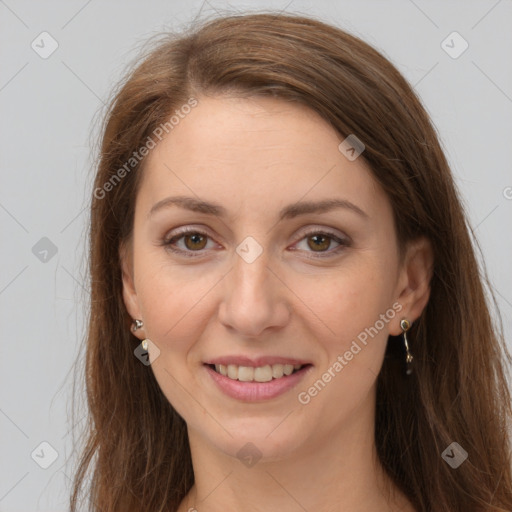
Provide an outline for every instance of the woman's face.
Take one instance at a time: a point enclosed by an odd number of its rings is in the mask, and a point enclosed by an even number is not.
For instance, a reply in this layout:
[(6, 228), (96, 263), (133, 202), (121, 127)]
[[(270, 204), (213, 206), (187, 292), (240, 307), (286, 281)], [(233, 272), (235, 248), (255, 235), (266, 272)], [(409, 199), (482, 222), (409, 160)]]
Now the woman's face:
[[(388, 334), (399, 334), (399, 321), (410, 313), (400, 295), (406, 286), (406, 271), (400, 266), (392, 210), (387, 197), (373, 179), (362, 157), (350, 160), (337, 148), (343, 139), (327, 123), (309, 109), (275, 99), (238, 99), (223, 97), (200, 97), (197, 104), (149, 154), (136, 201), (133, 237), (123, 255), (125, 303), (131, 316), (145, 322), (137, 336), (150, 338), (151, 369), (166, 397), (186, 422), (191, 436), (233, 457), (249, 441), (263, 457), (272, 458), (311, 449), (340, 432), (360, 432), (373, 422), (375, 381), (382, 365)], [(231, 368), (217, 367), (230, 375), (217, 374), (208, 364), (232, 364)], [(291, 368), (280, 364), (307, 366), (290, 376), (282, 374)], [(338, 201), (332, 208), (321, 207), (322, 202)]]

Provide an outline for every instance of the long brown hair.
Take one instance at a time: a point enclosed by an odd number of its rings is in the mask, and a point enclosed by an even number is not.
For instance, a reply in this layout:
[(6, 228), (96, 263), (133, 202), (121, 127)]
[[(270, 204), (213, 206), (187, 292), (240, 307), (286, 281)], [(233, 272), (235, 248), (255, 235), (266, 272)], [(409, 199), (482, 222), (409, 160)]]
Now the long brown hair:
[[(479, 248), (472, 236), (446, 159), (429, 117), (409, 84), (386, 58), (360, 39), (315, 19), (285, 14), (230, 15), (206, 21), (179, 35), (163, 34), (134, 67), (116, 91), (106, 114), (91, 209), (90, 250), (91, 303), (85, 367), (86, 389), (90, 414), (82, 455), (77, 468), (70, 508), (75, 512), (87, 473), (92, 467), (90, 490), (93, 511), (175, 511), (194, 481), (186, 424), (162, 393), (150, 369), (139, 362), (132, 352), (138, 342), (130, 331), (130, 318), (123, 303), (119, 246), (132, 232), (136, 191), (145, 160), (126, 170), (133, 153), (179, 108), (192, 98), (221, 93), (249, 96), (268, 95), (309, 106), (333, 126), (342, 137), (354, 134), (365, 143), (364, 157), (392, 203), (400, 247), (419, 236), (426, 236), (432, 244), (435, 262), (428, 305), (410, 331), (410, 345), (415, 358), (414, 374), (406, 378), (400, 364), (404, 354), (394, 354), (390, 342), (377, 384), (376, 445), (381, 462), (394, 483), (404, 492), (418, 511), (512, 511), (511, 449), (509, 431), (512, 410), (506, 379), (510, 357), (503, 340), (501, 325), (493, 323), (484, 285), (490, 285), (474, 254)], [(440, 455), (454, 441), (468, 453), (468, 458), (455, 470)], [(113, 177), (125, 166), (120, 181)]]

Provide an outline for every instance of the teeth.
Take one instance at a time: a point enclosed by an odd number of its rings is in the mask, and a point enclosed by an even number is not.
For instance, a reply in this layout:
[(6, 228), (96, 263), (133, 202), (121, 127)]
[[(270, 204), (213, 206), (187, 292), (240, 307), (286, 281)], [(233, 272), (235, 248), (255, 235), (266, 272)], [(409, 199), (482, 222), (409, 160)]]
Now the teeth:
[(284, 370), (283, 372), (284, 366), (285, 365), (279, 364), (274, 364), (276, 365), (272, 365), (272, 377), (275, 378), (279, 378), (283, 376), (284, 374)]
[(253, 373), (255, 382), (267, 382), (272, 380), (273, 376), (272, 366), (267, 365), (263, 367), (256, 367)]
[(253, 381), (254, 379), (254, 368), (249, 367), (239, 366), (238, 369), (238, 380), (241, 381), (246, 382)]
[(228, 365), (227, 368), (227, 376), (232, 379), (238, 379), (238, 366), (234, 365)]
[(274, 379), (280, 378), (286, 375), (287, 376), (292, 374), (294, 370), (299, 370), (303, 365), (280, 364), (270, 365), (255, 368), (251, 367), (241, 366), (231, 364), (229, 365), (216, 364), (215, 369), (217, 372), (234, 380), (238, 380), (244, 382), (268, 382)]
[(283, 370), (284, 374), (288, 376), (289, 375), (294, 371), (294, 369), (293, 365), (287, 364), (285, 364), (283, 368)]

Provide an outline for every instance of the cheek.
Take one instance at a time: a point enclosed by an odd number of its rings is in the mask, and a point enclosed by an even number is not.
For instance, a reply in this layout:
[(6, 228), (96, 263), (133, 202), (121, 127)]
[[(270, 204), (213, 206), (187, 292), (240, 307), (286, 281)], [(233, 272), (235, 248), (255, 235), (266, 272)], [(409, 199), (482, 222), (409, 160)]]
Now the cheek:
[[(328, 414), (323, 410), (324, 404), (335, 403), (345, 405), (328, 413), (343, 417), (361, 402), (373, 386), (382, 365), (389, 332), (389, 323), (397, 313), (394, 308), (392, 272), (384, 268), (385, 264), (376, 258), (360, 258), (356, 264), (337, 271), (334, 275), (324, 276), (301, 298), (322, 321), (316, 333), (312, 330), (311, 334), (322, 347), (324, 354), (314, 375), (301, 389), (305, 401), (310, 399), (317, 404), (309, 411), (315, 410), (318, 414)], [(316, 399), (321, 394), (322, 398)]]
[(302, 300), (323, 323), (322, 332), (332, 339), (333, 344), (341, 348), (366, 328), (373, 326), (380, 316), (392, 306), (393, 290), (389, 269), (386, 273), (376, 261), (360, 262), (359, 265), (338, 270), (333, 274), (322, 276), (314, 281), (309, 287), (304, 286), (301, 295)]
[(297, 391), (297, 399), (304, 407), (303, 414), (310, 419), (321, 417), (326, 419), (326, 424), (338, 424), (347, 420), (350, 416), (361, 404), (365, 403), (375, 383), (382, 364), (386, 348), (389, 330), (389, 323), (396, 315), (393, 303), (390, 283), (385, 280), (375, 266), (375, 273), (368, 266), (363, 274), (338, 275), (338, 279), (331, 279), (323, 281), (323, 293), (317, 288), (313, 289), (310, 297), (305, 297), (304, 302), (315, 299), (314, 311), (323, 320), (317, 332), (312, 334), (323, 351), (323, 355), (314, 373)]
[(160, 261), (155, 262), (151, 271), (141, 272), (138, 293), (145, 322), (148, 327), (146, 334), (159, 349), (159, 354), (150, 367), (164, 395), (182, 417), (188, 419), (195, 414), (201, 418), (205, 409), (200, 407), (192, 414), (191, 403), (198, 401), (197, 384), (194, 380), (194, 369), (188, 364), (190, 359), (196, 359), (194, 349), (212, 315), (210, 298), (214, 295), (215, 285), (220, 280), (211, 272), (201, 272), (196, 268), (171, 266)]
[(152, 263), (141, 267), (136, 285), (142, 313), (148, 328), (146, 332), (147, 336), (158, 345), (161, 350), (176, 353), (186, 351), (197, 339), (198, 335), (211, 314), (206, 311), (208, 307), (209, 295), (213, 296), (215, 287), (220, 281), (221, 273), (192, 266), (177, 266), (171, 265), (160, 257)]

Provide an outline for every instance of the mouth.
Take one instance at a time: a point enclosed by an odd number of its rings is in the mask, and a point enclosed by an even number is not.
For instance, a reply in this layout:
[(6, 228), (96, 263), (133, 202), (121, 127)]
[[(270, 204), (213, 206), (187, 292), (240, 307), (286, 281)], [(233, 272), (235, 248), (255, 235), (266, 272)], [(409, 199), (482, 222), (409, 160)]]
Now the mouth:
[(231, 364), (227, 365), (219, 364), (205, 364), (218, 374), (233, 380), (243, 382), (251, 382), (264, 383), (279, 379), (285, 378), (298, 372), (306, 367), (313, 366), (310, 364), (269, 364), (262, 366), (254, 367)]
[(313, 364), (287, 364), (277, 363), (260, 366), (241, 366), (233, 364), (228, 365), (209, 363), (203, 363), (204, 368), (215, 388), (228, 397), (243, 402), (261, 402), (270, 400), (286, 394), (298, 385), (313, 368)]

